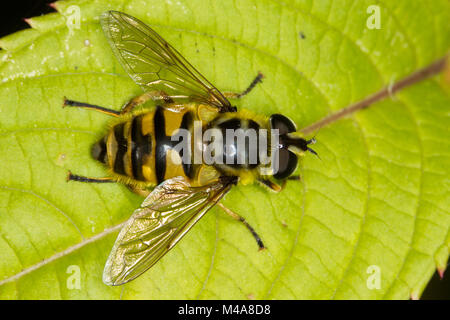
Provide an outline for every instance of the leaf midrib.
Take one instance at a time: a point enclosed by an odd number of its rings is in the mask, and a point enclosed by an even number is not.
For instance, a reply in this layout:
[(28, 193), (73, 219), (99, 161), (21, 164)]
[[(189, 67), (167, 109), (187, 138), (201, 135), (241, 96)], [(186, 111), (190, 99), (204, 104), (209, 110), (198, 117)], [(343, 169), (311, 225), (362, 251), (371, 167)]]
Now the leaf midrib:
[(114, 232), (118, 231), (126, 222), (126, 221), (113, 226), (108, 228), (101, 232), (74, 245), (47, 258), (42, 260), (37, 263), (30, 266), (24, 269), (20, 272), (15, 274), (0, 281), (0, 286), (10, 282), (15, 281), (28, 274), (44, 266), (65, 256), (70, 254), (83, 247), (87, 245), (95, 242)]

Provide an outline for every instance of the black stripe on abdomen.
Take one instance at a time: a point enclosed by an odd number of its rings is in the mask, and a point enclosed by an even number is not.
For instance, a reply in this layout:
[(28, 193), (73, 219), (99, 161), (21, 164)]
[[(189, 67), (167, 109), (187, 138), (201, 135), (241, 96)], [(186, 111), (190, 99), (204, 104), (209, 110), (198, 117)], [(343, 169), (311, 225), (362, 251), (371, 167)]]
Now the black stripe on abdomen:
[(165, 174), (166, 168), (166, 150), (170, 145), (170, 141), (165, 133), (165, 120), (164, 116), (163, 107), (157, 106), (154, 116), (154, 126), (156, 146), (155, 147), (155, 172), (158, 184), (164, 181)]
[(114, 127), (114, 135), (117, 142), (117, 151), (115, 156), (114, 165), (114, 172), (124, 175), (126, 174), (126, 171), (125, 171), (123, 158), (126, 154), (128, 149), (127, 140), (124, 134), (124, 131), (125, 123), (120, 123)]
[(152, 143), (150, 134), (142, 135), (142, 119), (144, 115), (140, 115), (133, 118), (131, 125), (131, 152), (132, 170), (133, 176), (136, 180), (145, 181), (145, 178), (142, 171), (142, 167), (147, 157), (151, 155)]
[[(193, 171), (191, 153), (191, 146), (188, 146), (186, 158), (188, 159), (188, 162), (182, 162), (183, 170), (186, 176), (192, 179), (193, 177)], [(192, 112), (186, 112), (183, 117), (182, 122), (180, 126), (181, 129), (190, 130), (193, 125), (193, 117), (191, 113)], [(182, 148), (179, 153), (179, 154), (182, 160), (184, 155), (184, 151)]]

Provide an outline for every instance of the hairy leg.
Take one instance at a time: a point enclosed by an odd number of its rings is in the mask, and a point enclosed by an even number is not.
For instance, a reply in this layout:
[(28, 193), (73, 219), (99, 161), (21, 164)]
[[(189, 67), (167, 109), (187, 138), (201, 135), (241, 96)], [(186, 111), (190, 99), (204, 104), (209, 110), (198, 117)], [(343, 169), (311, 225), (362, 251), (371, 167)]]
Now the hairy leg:
[(217, 205), (227, 214), (233, 218), (234, 219), (244, 224), (246, 227), (251, 233), (255, 239), (259, 248), (259, 250), (265, 249), (265, 247), (260, 237), (253, 228), (245, 219), (222, 204), (218, 203)]
[(264, 76), (261, 72), (258, 72), (257, 76), (256, 76), (247, 88), (247, 89), (240, 93), (229, 92), (225, 92), (223, 93), (226, 98), (238, 99), (246, 95), (252, 91), (252, 89), (259, 83), (263, 81), (261, 80), (265, 77)]

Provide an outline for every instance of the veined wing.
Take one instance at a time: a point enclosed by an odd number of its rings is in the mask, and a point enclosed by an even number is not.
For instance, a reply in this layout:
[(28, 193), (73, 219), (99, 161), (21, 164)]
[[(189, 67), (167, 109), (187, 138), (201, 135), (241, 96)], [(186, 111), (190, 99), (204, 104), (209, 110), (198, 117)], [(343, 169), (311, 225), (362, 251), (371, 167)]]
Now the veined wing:
[(226, 112), (231, 106), (230, 102), (205, 78), (168, 43), (152, 29), (137, 19), (124, 13), (115, 11), (108, 11), (101, 16), (101, 24), (113, 51), (131, 78), (146, 91), (162, 91), (171, 98), (191, 100), (212, 105)]
[(110, 285), (120, 285), (136, 278), (152, 266), (174, 246), (199, 219), (225, 195), (236, 181), (236, 177), (222, 177), (218, 181), (203, 187), (191, 187), (183, 177), (177, 177), (165, 181), (155, 188), (144, 201), (139, 209), (135, 210), (120, 232), (113, 247), (104, 269), (103, 278), (104, 283)]

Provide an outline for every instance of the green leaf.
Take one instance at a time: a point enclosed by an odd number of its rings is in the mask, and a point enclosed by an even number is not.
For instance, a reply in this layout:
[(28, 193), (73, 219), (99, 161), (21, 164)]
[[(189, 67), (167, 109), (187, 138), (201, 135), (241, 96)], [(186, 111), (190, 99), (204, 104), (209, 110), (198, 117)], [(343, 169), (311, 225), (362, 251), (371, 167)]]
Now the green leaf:
[[(98, 16), (108, 9), (124, 11), (148, 23), (176, 48), (214, 84), (223, 91), (243, 91), (259, 70), (265, 74), (264, 82), (237, 105), (263, 115), (282, 113), (304, 127), (395, 82), (445, 55), (450, 46), (450, 6), (448, 1), (376, 1), (380, 9), (380, 29), (369, 29), (367, 8), (375, 1), (276, 0), (85, 1), (57, 1), (57, 13), (30, 19), (31, 29), (0, 39), (0, 148), (0, 298), (39, 299), (195, 299), (312, 299), (347, 298), (402, 299), (419, 297), (435, 269), (445, 270), (450, 249), (449, 138), (450, 98), (437, 77), (425, 80), (344, 119), (339, 120), (320, 130), (316, 147), (322, 161), (308, 153), (300, 165), (301, 181), (290, 181), (282, 192), (274, 194), (256, 185), (236, 187), (222, 203), (244, 217), (259, 233), (268, 249), (260, 251), (247, 229), (215, 208), (202, 219), (175, 248), (143, 276), (121, 287), (108, 287), (100, 280), (104, 265), (120, 226), (144, 200), (121, 185), (66, 183), (67, 171), (90, 176), (106, 176), (106, 170), (90, 157), (90, 147), (107, 129), (109, 118), (102, 114), (73, 108), (61, 109), (63, 96), (116, 109), (142, 91), (129, 78), (113, 56), (99, 25)], [(82, 14), (78, 30), (65, 24), (73, 21), (77, 7)], [(379, 290), (370, 286), (377, 275), (381, 277)]]

